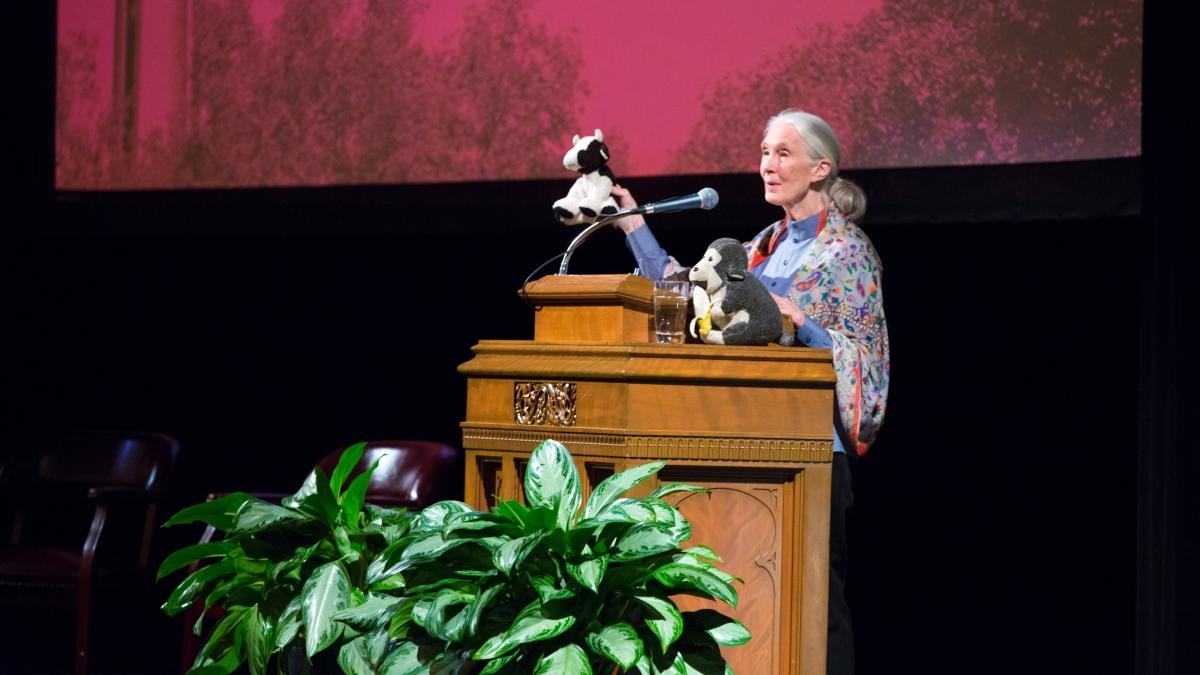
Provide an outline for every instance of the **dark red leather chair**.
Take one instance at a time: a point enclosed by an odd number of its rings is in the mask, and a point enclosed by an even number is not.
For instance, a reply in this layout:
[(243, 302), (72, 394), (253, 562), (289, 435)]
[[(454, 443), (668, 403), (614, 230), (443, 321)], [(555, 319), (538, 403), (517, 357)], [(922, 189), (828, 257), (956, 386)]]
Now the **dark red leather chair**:
[[(444, 499), (461, 498), (463, 483), (463, 454), (461, 450), (437, 442), (416, 440), (381, 440), (368, 442), (362, 458), (352, 474), (365, 470), (378, 458), (380, 462), (373, 474), (367, 492), (367, 501), (379, 506), (392, 507), (400, 506), (418, 510)], [(324, 457), (318, 464), (328, 475), (335, 468), (344, 448)]]
[[(150, 589), (152, 580), (147, 567), (156, 520), (156, 501), (164, 494), (179, 452), (179, 443), (171, 436), (149, 432), (87, 430), (70, 432), (55, 439), (30, 456), (5, 460), (0, 468), (6, 512), (11, 514), (9, 542), (0, 549), (0, 604), (10, 608), (57, 603), (76, 608), (75, 673), (83, 675), (88, 667), (90, 621), (95, 590), (102, 585), (123, 589), (132, 583)], [(87, 527), (87, 512), (92, 516)]]
[[(464, 478), (464, 454), (461, 450), (438, 442), (418, 440), (379, 440), (368, 442), (361, 459), (351, 473), (351, 477), (369, 468), (378, 458), (379, 463), (372, 475), (366, 494), (366, 502), (379, 506), (393, 508), (402, 507), (416, 511), (442, 500), (461, 498)], [(194, 604), (184, 612), (181, 673), (190, 669), (201, 644), (200, 638), (192, 632), (202, 607)], [(345, 448), (340, 448), (318, 461), (317, 465), (328, 475), (334, 470)], [(276, 502), (291, 494), (249, 492), (258, 498)], [(208, 526), (200, 538), (200, 543), (211, 541), (216, 534), (214, 528)], [(221, 495), (209, 494), (210, 500)]]

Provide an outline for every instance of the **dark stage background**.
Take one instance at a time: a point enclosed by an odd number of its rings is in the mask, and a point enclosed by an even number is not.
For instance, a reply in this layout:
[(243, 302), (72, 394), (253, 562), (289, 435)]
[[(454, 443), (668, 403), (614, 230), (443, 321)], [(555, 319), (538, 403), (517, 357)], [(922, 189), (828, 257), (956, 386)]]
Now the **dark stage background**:
[[(1118, 249), (1136, 230), (1137, 160), (1113, 160), (1071, 166), (977, 168), (964, 177), (979, 195), (998, 190), (1007, 200), (1023, 172), (1092, 176), (1126, 192), (1122, 200), (1105, 193), (1090, 203), (1061, 198), (1059, 208), (992, 205), (990, 213), (932, 207), (940, 185), (963, 180), (962, 170), (862, 173), (859, 177), (879, 204), (865, 224), (885, 263), (885, 295), (894, 353), (892, 402), (883, 436), (856, 470), (850, 599), (855, 612), (862, 673), (911, 672), (1011, 672), (1038, 651), (1047, 672), (1128, 673), (1132, 657), (1137, 285), (1131, 261)], [(67, 223), (119, 234), (27, 237), (16, 248), (21, 353), (8, 403), (23, 435), (70, 426), (154, 428), (177, 435), (185, 450), (175, 507), (200, 499), (205, 491), (249, 486), (283, 490), (296, 486), (313, 459), (344, 443), (366, 438), (423, 437), (457, 443), (465, 384), (455, 371), (478, 338), (530, 338), (532, 315), (513, 292), (536, 265), (565, 247), (572, 233), (551, 221), (548, 206), (558, 183), (505, 184), (497, 215), (486, 217), (474, 186), (158, 195), (65, 196), (51, 209)], [(730, 197), (715, 212), (655, 218), (659, 238), (682, 260), (694, 260), (717, 235), (752, 233), (775, 214), (759, 202), (756, 176), (631, 180), (638, 194), (667, 196), (708, 182)], [(614, 272), (634, 267), (617, 233), (609, 231), (576, 255), (574, 272)], [(165, 217), (180, 225), (214, 222), (233, 234), (162, 237), (134, 233), (158, 227)], [(165, 531), (163, 545), (182, 545), (184, 532)], [(164, 651), (178, 629), (160, 627)], [(1116, 316), (1115, 330), (1099, 317)]]
[[(1145, 278), (1174, 237), (1150, 238), (1146, 229), (1179, 222), (1180, 212), (1138, 208), (1143, 170), (1159, 170), (1175, 139), (1146, 134), (1146, 158), (996, 167), (899, 169), (854, 172), (874, 201), (864, 226), (885, 262), (884, 293), (893, 347), (893, 385), (887, 421), (878, 443), (855, 468), (850, 587), (861, 673), (1132, 672), (1177, 672), (1196, 663), (1186, 627), (1195, 625), (1195, 609), (1175, 604), (1154, 616), (1166, 626), (1143, 640), (1182, 630), (1153, 671), (1143, 646), (1135, 651), (1135, 618), (1154, 614), (1155, 597), (1190, 597), (1175, 565), (1195, 559), (1195, 549), (1169, 551), (1156, 588), (1138, 585), (1152, 577), (1137, 567), (1139, 523), (1166, 523), (1167, 542), (1187, 543), (1188, 497), (1166, 505), (1166, 520), (1138, 512), (1138, 488), (1157, 484), (1139, 471), (1139, 393), (1160, 385), (1176, 401), (1180, 389), (1139, 371), (1139, 326), (1147, 326)], [(19, 450), (51, 431), (77, 426), (150, 428), (180, 438), (185, 455), (168, 512), (221, 488), (287, 489), (297, 484), (312, 461), (343, 443), (365, 438), (426, 437), (456, 443), (465, 385), (455, 371), (477, 339), (529, 337), (532, 316), (513, 293), (529, 270), (564, 247), (571, 235), (549, 218), (549, 207), (567, 181), (99, 194), (53, 193), (53, 12), (19, 3), (8, 8), (34, 63), (8, 136), (22, 172), (6, 211), (19, 226), (4, 236), (2, 249), (8, 353), (3, 391), (5, 450)], [(712, 213), (656, 217), (659, 238), (682, 261), (692, 261), (716, 236), (752, 234), (773, 217), (752, 174), (631, 179), (628, 184), (644, 201), (716, 186), (723, 204)], [(70, 663), (71, 616), (5, 619), (0, 671), (54, 672)], [(173, 672), (180, 625), (160, 617), (145, 630), (112, 620), (101, 630), (102, 657), (115, 668), (145, 652), (150, 672)], [(610, 231), (575, 256), (574, 272), (624, 272), (634, 266), (616, 233)], [(159, 537), (158, 558), (199, 533), (167, 530)], [(1152, 310), (1161, 319), (1187, 291), (1175, 289)], [(1159, 276), (1171, 285), (1184, 277), (1177, 266)], [(1179, 425), (1177, 411), (1151, 422)]]

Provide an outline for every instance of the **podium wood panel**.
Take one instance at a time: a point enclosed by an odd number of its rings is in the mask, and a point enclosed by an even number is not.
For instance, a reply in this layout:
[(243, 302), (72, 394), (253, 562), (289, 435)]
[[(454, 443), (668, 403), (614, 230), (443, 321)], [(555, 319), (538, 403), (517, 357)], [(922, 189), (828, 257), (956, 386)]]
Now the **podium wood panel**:
[(644, 277), (628, 275), (549, 275), (529, 284), (524, 290), (527, 299), (540, 309), (534, 316), (534, 340), (545, 341), (646, 342), (653, 331), (652, 283)]
[[(533, 446), (549, 437), (564, 442), (575, 458), (587, 498), (595, 484), (611, 474), (657, 458), (670, 462), (657, 478), (637, 488), (644, 496), (660, 482), (683, 480), (711, 488), (708, 495), (677, 495), (679, 507), (693, 525), (691, 544), (708, 544), (726, 559), (723, 568), (741, 578), (739, 608), (714, 607), (744, 622), (754, 635), (749, 644), (723, 650), (736, 673), (824, 673), (828, 583), (828, 536), (834, 376), (829, 351), (798, 348), (650, 344), (644, 341), (576, 341), (561, 339), (530, 341), (481, 341), (474, 348), (475, 357), (458, 368), (467, 378), (467, 412), (461, 429), (468, 458), (465, 499), (477, 509), (491, 508), (495, 499), (521, 499), (524, 467)], [(568, 424), (523, 424), (517, 421), (518, 388), (546, 386), (544, 397), (573, 405)], [(680, 595), (677, 599), (686, 610), (715, 604)]]

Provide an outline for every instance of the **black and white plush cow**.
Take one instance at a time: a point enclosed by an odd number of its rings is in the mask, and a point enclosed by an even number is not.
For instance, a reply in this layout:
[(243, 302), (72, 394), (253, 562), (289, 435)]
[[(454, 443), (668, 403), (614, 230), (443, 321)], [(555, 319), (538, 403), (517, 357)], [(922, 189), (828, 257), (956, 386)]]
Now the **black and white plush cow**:
[(554, 203), (553, 210), (557, 218), (565, 225), (590, 224), (595, 222), (599, 216), (617, 213), (617, 203), (611, 196), (611, 189), (614, 183), (613, 172), (608, 168), (609, 152), (600, 129), (596, 129), (594, 136), (581, 137), (576, 134), (573, 139), (573, 146), (564, 157), (563, 163), (565, 168), (582, 174), (575, 182), (566, 196)]
[(689, 279), (693, 284), (693, 305), (696, 317), (690, 325), (690, 333), (708, 344), (763, 345), (780, 340), (782, 335), (782, 317), (777, 305), (759, 279), (748, 272), (748, 256), (742, 244), (731, 238), (723, 238), (712, 242), (702, 258), (689, 272)]

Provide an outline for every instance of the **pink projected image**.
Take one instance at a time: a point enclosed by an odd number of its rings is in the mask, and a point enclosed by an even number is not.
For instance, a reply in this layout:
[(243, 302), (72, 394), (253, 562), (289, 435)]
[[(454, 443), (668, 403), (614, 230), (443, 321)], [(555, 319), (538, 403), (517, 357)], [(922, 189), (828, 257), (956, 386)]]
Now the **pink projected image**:
[(612, 0), (601, 8), (551, 0), (322, 0), (59, 0), (56, 186), (66, 190), (400, 183), (570, 177), (559, 163), (573, 135), (603, 128), (618, 176), (755, 171), (762, 122), (789, 105), (813, 110), (831, 122), (844, 142), (846, 167), (873, 167), (1056, 161), (1140, 154), (1142, 0), (996, 0), (850, 1), (775, 0), (753, 3)]

